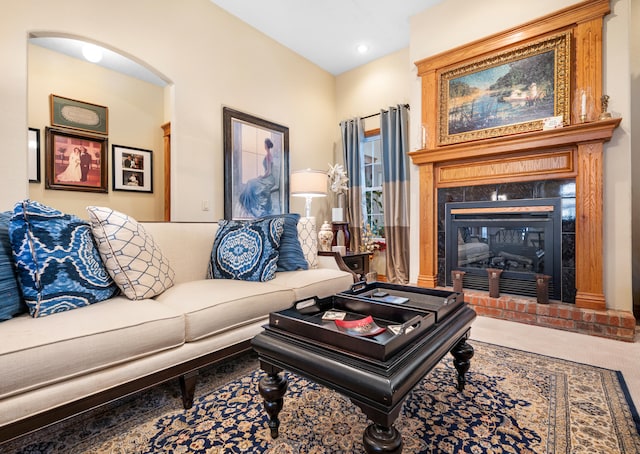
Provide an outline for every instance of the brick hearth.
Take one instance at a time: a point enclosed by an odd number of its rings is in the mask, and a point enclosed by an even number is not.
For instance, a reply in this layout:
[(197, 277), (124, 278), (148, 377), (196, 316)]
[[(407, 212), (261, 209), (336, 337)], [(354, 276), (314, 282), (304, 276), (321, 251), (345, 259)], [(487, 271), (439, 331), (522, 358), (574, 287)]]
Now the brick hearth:
[(631, 312), (612, 310), (597, 310), (577, 307), (572, 304), (553, 302), (549, 304), (538, 304), (535, 299), (511, 295), (502, 295), (497, 298), (492, 298), (485, 292), (464, 290), (465, 301), (472, 306), (478, 315), (528, 324), (553, 328), (629, 342), (633, 342), (635, 337), (636, 321)]

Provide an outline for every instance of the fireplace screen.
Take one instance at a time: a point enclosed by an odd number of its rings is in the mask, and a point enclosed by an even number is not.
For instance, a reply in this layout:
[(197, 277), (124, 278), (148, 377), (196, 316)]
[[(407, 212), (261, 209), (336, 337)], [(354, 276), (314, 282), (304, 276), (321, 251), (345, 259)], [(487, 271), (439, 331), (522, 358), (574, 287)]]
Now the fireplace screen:
[(561, 254), (561, 202), (559, 198), (549, 199), (514, 200), (504, 201), (447, 203), (446, 208), (445, 230), (446, 234), (445, 258), (447, 284), (451, 286), (451, 270), (465, 270), (464, 287), (484, 290), (488, 288), (487, 268), (501, 269), (500, 288), (501, 292), (536, 296), (535, 274), (551, 275), (550, 286), (550, 298), (559, 299), (560, 287), (559, 283)]

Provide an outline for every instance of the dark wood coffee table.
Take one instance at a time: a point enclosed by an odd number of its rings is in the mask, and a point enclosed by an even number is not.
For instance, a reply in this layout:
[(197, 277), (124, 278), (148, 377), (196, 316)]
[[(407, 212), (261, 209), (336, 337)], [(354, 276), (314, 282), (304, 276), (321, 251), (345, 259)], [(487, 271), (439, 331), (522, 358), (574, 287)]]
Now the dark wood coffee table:
[(372, 422), (364, 431), (363, 442), (367, 453), (400, 453), (402, 449), (402, 438), (399, 432), (393, 425), (409, 392), (448, 352), (452, 353), (457, 374), (457, 389), (461, 392), (465, 385), (465, 374), (469, 369), (474, 350), (466, 341), (469, 335), (470, 327), (476, 313), (465, 304), (464, 303), (422, 335), (384, 362), (348, 352), (307, 338), (268, 326), (252, 340), (252, 346), (259, 356), (260, 366), (267, 374), (259, 382), (259, 391), (264, 400), (265, 410), (269, 417), (269, 425), (273, 439), (278, 437), (279, 422), (278, 415), (283, 406), (287, 383), (281, 372), (287, 370), (341, 393), (357, 405)]

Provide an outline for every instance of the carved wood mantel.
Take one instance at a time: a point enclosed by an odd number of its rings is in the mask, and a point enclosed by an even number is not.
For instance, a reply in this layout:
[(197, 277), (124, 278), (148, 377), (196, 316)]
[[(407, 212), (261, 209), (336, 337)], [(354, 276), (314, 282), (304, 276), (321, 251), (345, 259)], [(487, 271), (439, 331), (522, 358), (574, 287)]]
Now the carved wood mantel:
[[(606, 303), (603, 288), (603, 161), (604, 143), (610, 140), (621, 119), (598, 120), (600, 113), (599, 99), (602, 93), (602, 18), (610, 12), (608, 0), (589, 0), (502, 33), (487, 38), (417, 62), (418, 72), (422, 79), (422, 124), (427, 133), (424, 148), (410, 153), (413, 163), (419, 166), (420, 188), (420, 252), (418, 286), (437, 287), (438, 268), (437, 255), (437, 189), (442, 188), (506, 182), (572, 178), (576, 179), (576, 306), (595, 309), (606, 309)], [(437, 141), (438, 101), (438, 76), (451, 67), (499, 49), (535, 40), (541, 36), (559, 32), (571, 31), (573, 50), (571, 81), (572, 95), (586, 88), (592, 93), (588, 102), (586, 122), (580, 122), (580, 114), (572, 107), (568, 126), (558, 129), (542, 130), (440, 146)]]

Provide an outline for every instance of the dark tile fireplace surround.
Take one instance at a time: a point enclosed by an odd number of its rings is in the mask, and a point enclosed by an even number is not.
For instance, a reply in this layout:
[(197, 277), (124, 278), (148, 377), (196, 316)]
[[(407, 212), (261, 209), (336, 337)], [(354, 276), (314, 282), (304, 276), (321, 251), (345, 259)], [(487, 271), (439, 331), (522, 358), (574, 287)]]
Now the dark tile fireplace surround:
[(507, 200), (561, 198), (561, 231), (560, 298), (548, 304), (538, 304), (535, 297), (503, 293), (497, 298), (491, 298), (485, 290), (464, 288), (465, 300), (481, 315), (586, 334), (626, 341), (633, 341), (635, 337), (635, 320), (630, 313), (612, 310), (600, 311), (575, 307), (576, 286), (575, 267), (576, 187), (575, 179), (558, 179), (447, 188), (440, 188), (437, 195), (438, 221), (438, 287), (452, 287), (446, 278), (445, 269), (445, 204), (449, 202), (477, 202), (497, 200)]
[[(471, 202), (506, 201), (528, 199), (539, 199), (560, 198), (562, 218), (561, 227), (561, 244), (560, 283), (556, 283), (558, 300), (568, 303), (574, 303), (576, 291), (575, 286), (575, 224), (576, 210), (575, 179), (565, 179), (561, 180), (546, 180), (448, 188), (438, 189), (438, 286), (452, 285), (446, 271), (446, 265), (445, 204), (452, 202)], [(470, 287), (479, 290), (488, 290), (488, 282), (486, 288), (478, 287)]]

